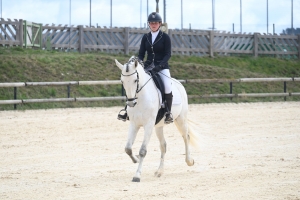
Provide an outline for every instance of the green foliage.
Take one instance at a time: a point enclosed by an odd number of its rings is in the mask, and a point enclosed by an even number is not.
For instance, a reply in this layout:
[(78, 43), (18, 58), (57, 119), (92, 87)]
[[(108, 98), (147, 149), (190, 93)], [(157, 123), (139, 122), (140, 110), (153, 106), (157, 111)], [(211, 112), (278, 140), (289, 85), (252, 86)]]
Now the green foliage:
[(53, 88), (49, 88), (48, 91), (49, 95), (52, 97), (56, 97), (56, 90)]
[[(53, 51), (26, 49), (16, 47), (12, 48), (0, 47), (0, 82), (50, 82), (73, 81), (110, 80), (120, 80), (120, 70), (116, 67), (114, 59), (116, 59), (121, 63), (125, 63), (131, 55), (111, 54), (106, 54), (97, 52), (81, 53), (75, 52)], [(181, 79), (217, 79), (224, 78), (228, 79), (247, 78), (278, 77), (300, 77), (300, 60), (283, 58), (283, 59), (267, 56), (255, 58), (251, 56), (217, 56), (213, 58), (207, 57), (185, 56), (173, 55), (170, 60), (171, 73), (174, 78)], [(67, 86), (58, 86), (54, 87), (46, 86), (23, 87), (17, 88), (17, 99), (67, 98)], [(122, 92), (121, 85), (114, 85), (76, 86), (72, 85), (70, 88), (70, 97), (94, 97), (121, 96)], [(121, 101), (105, 101), (101, 102), (90, 102), (40, 103), (19, 105), (17, 109), (31, 109), (54, 108), (77, 107), (106, 106), (119, 106), (125, 103)], [(233, 83), (233, 93), (243, 93), (283, 92), (283, 83)], [(203, 84), (189, 83), (184, 85), (189, 95), (218, 94), (228, 94), (230, 89), (229, 83), (207, 83)], [(232, 102), (273, 101), (282, 101), (284, 97), (275, 97), (271, 98), (246, 98), (242, 99), (232, 98), (189, 99), (189, 103)], [(13, 88), (0, 88), (0, 100), (4, 100), (13, 99)], [(300, 92), (300, 82), (287, 82), (287, 92)], [(0, 110), (13, 109), (13, 105), (0, 105)], [(287, 100), (299, 100), (299, 97), (287, 97)]]

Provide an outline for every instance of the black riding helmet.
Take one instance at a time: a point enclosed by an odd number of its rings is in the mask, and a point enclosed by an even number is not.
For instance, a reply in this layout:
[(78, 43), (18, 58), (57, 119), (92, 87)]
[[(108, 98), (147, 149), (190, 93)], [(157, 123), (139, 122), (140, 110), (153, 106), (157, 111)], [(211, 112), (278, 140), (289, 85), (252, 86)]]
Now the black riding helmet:
[(162, 22), (162, 18), (161, 17), (158, 13), (154, 12), (152, 12), (148, 17), (148, 23), (151, 22)]

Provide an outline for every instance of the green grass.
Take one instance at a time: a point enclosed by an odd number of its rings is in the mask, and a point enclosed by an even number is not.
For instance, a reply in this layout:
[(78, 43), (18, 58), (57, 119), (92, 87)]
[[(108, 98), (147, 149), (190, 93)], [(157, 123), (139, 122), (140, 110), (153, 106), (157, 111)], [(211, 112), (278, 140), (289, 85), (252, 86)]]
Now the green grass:
[[(36, 82), (105, 80), (120, 80), (120, 72), (114, 63), (114, 59), (118, 59), (122, 63), (126, 62), (131, 56), (107, 54), (95, 52), (80, 54), (76, 52), (50, 51), (18, 48), (8, 48), (0, 47), (0, 82)], [(171, 73), (174, 78), (181, 79), (217, 79), (224, 78), (228, 79), (247, 78), (284, 77), (300, 77), (300, 64), (299, 60), (287, 59), (282, 59), (271, 57), (260, 57), (256, 58), (249, 56), (229, 56), (209, 58), (211, 57), (179, 56), (175, 55), (170, 58)], [(51, 87), (49, 86), (17, 87), (17, 99), (63, 98), (67, 97), (67, 86), (61, 86)], [(121, 96), (121, 85), (93, 86), (72, 86), (70, 92), (70, 97)], [(121, 101), (104, 101), (102, 102), (85, 102), (63, 103), (39, 103), (18, 105), (18, 109), (41, 109), (54, 108), (77, 107), (108, 106), (118, 106), (125, 104)], [(258, 93), (283, 92), (283, 83), (272, 82), (270, 83), (233, 83), (233, 93)], [(203, 84), (189, 83), (185, 85), (188, 95), (217, 94), (229, 93), (229, 83), (209, 83)], [(269, 98), (233, 98), (232, 100), (228, 98), (194, 99), (189, 99), (189, 103), (233, 102), (274, 101), (283, 101), (283, 97), (271, 97)], [(0, 100), (4, 100), (13, 99), (13, 88), (0, 88)], [(287, 82), (287, 88), (288, 92), (300, 92), (300, 82)], [(8, 110), (13, 109), (13, 105), (0, 105), (0, 110)], [(300, 97), (287, 97), (287, 101), (299, 101)]]

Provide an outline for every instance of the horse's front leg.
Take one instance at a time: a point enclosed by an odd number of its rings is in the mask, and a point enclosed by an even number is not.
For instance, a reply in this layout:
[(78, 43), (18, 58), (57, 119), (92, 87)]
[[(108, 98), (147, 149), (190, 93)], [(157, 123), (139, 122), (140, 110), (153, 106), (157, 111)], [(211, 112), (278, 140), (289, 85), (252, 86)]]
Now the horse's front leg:
[(132, 146), (136, 138), (138, 130), (139, 130), (139, 127), (136, 126), (132, 123), (130, 123), (130, 125), (128, 133), (128, 138), (127, 143), (125, 148), (125, 152), (129, 155), (133, 162), (134, 163), (135, 163), (139, 162), (139, 158), (137, 156), (133, 155), (132, 150)]
[(140, 149), (139, 154), (139, 165), (134, 177), (133, 178), (132, 182), (140, 182), (142, 167), (143, 161), (147, 153), (147, 146), (150, 140), (152, 133), (154, 125), (154, 123), (148, 123), (148, 125), (145, 125), (144, 128), (145, 130), (143, 142)]
[(163, 127), (156, 127), (155, 130), (156, 130), (156, 134), (159, 140), (160, 144), (161, 155), (159, 168), (158, 169), (155, 173), (155, 176), (159, 177), (163, 174), (164, 170), (164, 159), (166, 152), (166, 143), (163, 133)]

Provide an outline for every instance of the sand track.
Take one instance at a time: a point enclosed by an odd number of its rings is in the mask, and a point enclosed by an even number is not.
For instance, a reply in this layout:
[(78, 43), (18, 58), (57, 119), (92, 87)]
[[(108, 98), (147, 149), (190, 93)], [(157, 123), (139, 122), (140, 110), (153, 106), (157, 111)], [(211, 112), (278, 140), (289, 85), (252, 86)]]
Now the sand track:
[[(165, 174), (159, 178), (153, 176), (159, 164), (160, 153), (156, 134), (152, 135), (144, 165), (140, 183), (132, 183), (131, 180), (137, 167), (125, 153), (124, 149), (127, 138), (128, 124), (115, 119), (120, 107), (108, 108), (91, 108), (15, 111), (0, 111), (0, 157), (0, 199), (142, 199), (284, 199), (300, 199), (300, 102), (277, 102), (272, 103), (211, 104), (190, 105), (189, 118), (196, 122), (202, 139), (200, 149), (192, 149), (192, 154), (195, 160), (195, 166), (189, 167), (185, 164), (184, 143), (174, 124), (165, 127), (165, 137), (167, 141), (167, 153), (165, 163)], [(133, 147), (137, 155), (142, 140), (143, 131), (142, 129)]]

